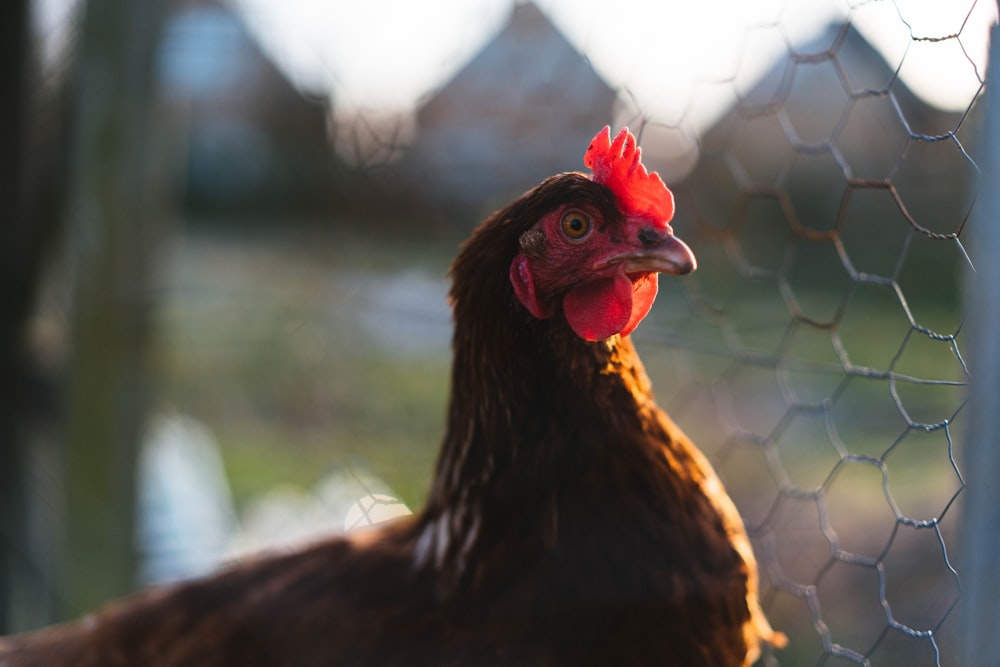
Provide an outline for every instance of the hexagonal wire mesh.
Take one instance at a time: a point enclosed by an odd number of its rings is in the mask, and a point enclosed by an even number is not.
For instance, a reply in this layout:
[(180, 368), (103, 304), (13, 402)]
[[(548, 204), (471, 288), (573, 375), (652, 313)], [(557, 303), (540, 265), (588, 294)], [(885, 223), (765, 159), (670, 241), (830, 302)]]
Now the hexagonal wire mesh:
[[(790, 647), (765, 658), (767, 664), (955, 665), (960, 581), (954, 550), (964, 479), (956, 457), (969, 370), (963, 357), (961, 280), (972, 268), (962, 236), (974, 204), (979, 169), (976, 157), (984, 74), (963, 45), (963, 31), (977, 3), (969, 0), (953, 23), (917, 25), (901, 2), (887, 8), (908, 36), (892, 61), (875, 55), (854, 26), (865, 11), (886, 11), (885, 3), (853, 3), (845, 8), (843, 20), (815, 42), (796, 45), (784, 31), (781, 16), (747, 29), (748, 46), (765, 32), (784, 42), (785, 57), (759, 84), (744, 86), (739, 75), (707, 83), (734, 98), (733, 111), (697, 139), (699, 158), (690, 176), (674, 187), (679, 203), (676, 229), (695, 247), (701, 266), (679, 289), (663, 290), (653, 321), (637, 334), (662, 404), (710, 455), (749, 525), (764, 574), (764, 600), (773, 624), (790, 635)], [(948, 76), (968, 79), (968, 95), (958, 112), (938, 111), (906, 89), (900, 74), (933, 49), (961, 49), (966, 66)], [(637, 111), (624, 121), (640, 134), (686, 133), (684, 118), (666, 121)]]

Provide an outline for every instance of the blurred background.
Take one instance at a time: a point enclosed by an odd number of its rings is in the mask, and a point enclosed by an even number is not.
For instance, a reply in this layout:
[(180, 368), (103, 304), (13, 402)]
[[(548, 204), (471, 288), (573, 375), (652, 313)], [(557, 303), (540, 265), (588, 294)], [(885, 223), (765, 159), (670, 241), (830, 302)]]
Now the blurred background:
[(960, 457), (967, 381), (964, 283), (973, 271), (966, 228), (979, 192), (988, 32), (998, 15), (993, 1), (709, 0), (700, 2), (456, 0), (324, 2), (312, 0), (9, 0), (0, 29), (7, 96), (0, 121), (6, 223), (0, 253), (0, 634), (70, 618), (139, 586), (202, 574), (239, 554), (344, 529), (376, 510), (391, 515), (422, 506), (442, 429), (450, 360), (447, 268), (458, 244), (482, 218), (549, 174), (582, 168), (582, 153), (598, 128), (627, 125), (639, 136), (647, 164), (659, 171), (678, 197), (677, 231), (695, 250), (701, 268), (688, 278), (664, 280), (654, 312), (635, 335), (662, 404), (711, 457), (746, 519), (764, 570), (764, 607), (792, 644), (767, 664), (955, 665), (960, 602), (956, 544), (964, 480)]

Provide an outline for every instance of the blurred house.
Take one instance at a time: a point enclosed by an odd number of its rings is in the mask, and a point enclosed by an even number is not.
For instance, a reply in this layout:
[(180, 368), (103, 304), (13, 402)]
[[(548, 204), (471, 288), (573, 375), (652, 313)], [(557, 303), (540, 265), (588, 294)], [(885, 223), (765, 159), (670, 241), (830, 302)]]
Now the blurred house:
[(425, 195), (453, 204), (480, 207), (500, 203), (552, 174), (582, 166), (582, 152), (598, 129), (611, 122), (617, 93), (600, 78), (589, 62), (533, 3), (516, 4), (503, 28), (452, 78), (417, 110), (415, 139), (401, 166)]
[[(840, 262), (827, 244), (812, 242), (837, 236), (856, 271), (914, 281), (927, 290), (955, 289), (955, 280), (933, 280), (936, 271), (918, 270), (919, 266), (935, 266), (945, 276), (957, 263), (959, 252), (944, 252), (934, 240), (960, 231), (972, 206), (977, 173), (950, 133), (969, 146), (978, 126), (978, 105), (967, 115), (939, 110), (916, 96), (897, 75), (900, 62), (888, 63), (853, 26), (837, 24), (779, 60), (768, 73), (737, 94), (738, 103), (701, 136), (699, 162), (689, 177), (675, 188), (684, 199), (678, 207), (679, 218), (694, 219), (733, 236), (750, 266), (766, 270), (790, 270), (785, 240), (797, 236), (795, 265), (810, 266), (828, 256), (833, 263)], [(897, 266), (905, 247), (906, 264)], [(846, 278), (843, 270), (825, 272)]]
[(177, 148), (185, 203), (191, 210), (216, 214), (279, 211), (298, 212), (323, 206), (330, 186), (333, 158), (327, 135), (328, 111), (325, 97), (312, 97), (297, 88), (263, 51), (238, 14), (222, 0), (180, 0), (174, 3), (167, 19), (159, 52), (159, 73), (168, 113), (166, 122), (181, 139)]

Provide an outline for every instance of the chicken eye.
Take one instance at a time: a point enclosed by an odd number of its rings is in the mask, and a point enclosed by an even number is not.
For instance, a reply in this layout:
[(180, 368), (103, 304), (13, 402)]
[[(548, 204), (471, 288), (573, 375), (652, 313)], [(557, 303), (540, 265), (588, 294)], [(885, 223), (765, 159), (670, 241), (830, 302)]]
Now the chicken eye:
[(573, 210), (564, 214), (561, 220), (561, 225), (563, 233), (572, 240), (580, 240), (586, 236), (591, 230), (591, 219), (581, 211)]

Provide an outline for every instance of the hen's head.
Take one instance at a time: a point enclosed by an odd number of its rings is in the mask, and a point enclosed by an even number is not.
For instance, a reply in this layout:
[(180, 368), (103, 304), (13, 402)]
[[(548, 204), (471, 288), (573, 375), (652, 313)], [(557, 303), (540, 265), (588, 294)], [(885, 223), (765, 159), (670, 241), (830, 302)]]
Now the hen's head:
[(616, 334), (629, 335), (650, 310), (657, 292), (659, 272), (683, 276), (696, 268), (696, 259), (689, 247), (674, 236), (669, 222), (674, 212), (673, 195), (655, 172), (648, 172), (641, 162), (640, 151), (632, 134), (624, 127), (612, 142), (607, 126), (592, 141), (583, 161), (592, 171), (591, 178), (574, 172), (549, 178), (535, 189), (534, 196), (550, 203), (537, 220), (519, 239), (519, 251), (511, 263), (509, 276), (518, 300), (537, 319), (553, 317), (560, 309), (575, 334), (588, 341), (602, 340)]

